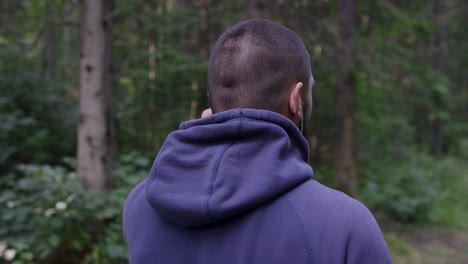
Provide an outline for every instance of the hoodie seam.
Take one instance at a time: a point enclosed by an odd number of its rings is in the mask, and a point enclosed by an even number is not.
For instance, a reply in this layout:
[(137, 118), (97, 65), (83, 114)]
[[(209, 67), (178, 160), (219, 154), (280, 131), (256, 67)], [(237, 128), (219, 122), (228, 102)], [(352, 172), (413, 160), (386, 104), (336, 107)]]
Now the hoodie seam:
[[(274, 123), (282, 128), (299, 144), (303, 158), (306, 162), (310, 158), (310, 154), (308, 148), (303, 146), (306, 141), (307, 144), (307, 139), (301, 134), (296, 124), (289, 119), (287, 117), (275, 112), (266, 110), (257, 110), (258, 114), (252, 117), (252, 109), (240, 108), (226, 111), (227, 112), (233, 111), (224, 118), (214, 119), (214, 123), (224, 123), (232, 121), (238, 119), (246, 119), (254, 121), (258, 121), (270, 123)], [(196, 120), (188, 121), (181, 124), (181, 129), (187, 129), (196, 126), (209, 124), (205, 118), (201, 118)], [(269, 115), (269, 116), (265, 115), (269, 112), (279, 116), (277, 117)], [(279, 117), (285, 118), (285, 120), (281, 120)], [(219, 115), (219, 113), (212, 116), (213, 117)], [(206, 120), (202, 122), (201, 120)], [(237, 112), (234, 114), (232, 113)]]
[(298, 221), (300, 226), (301, 226), (302, 232), (303, 232), (305, 245), (308, 255), (311, 256), (313, 263), (316, 263), (313, 253), (313, 249), (312, 248), (310, 239), (305, 230), (305, 226), (301, 218), (296, 210), (293, 205), (287, 194), (285, 196), (286, 201), (287, 201), (289, 206), (293, 212)]
[(232, 139), (230, 143), (223, 148), (217, 160), (213, 169), (213, 174), (211, 179), (209, 192), (209, 196), (206, 203), (206, 208), (208, 217), (213, 221), (217, 220), (216, 219), (216, 218), (212, 211), (210, 207), (210, 201), (212, 200), (214, 191), (214, 184), (216, 180), (220, 164), (222, 159), (223, 159), (224, 155), (229, 148), (234, 145), (235, 142), (238, 137), (243, 119), (243, 115), (241, 111), (239, 120), (240, 119), (235, 132)]
[(294, 130), (295, 129), (290, 127), (283, 124), (279, 123), (281, 122), (276, 122), (272, 120), (267, 120), (256, 117), (240, 116), (241, 117), (236, 117), (229, 120), (226, 123), (230, 121), (234, 121), (238, 119), (246, 120), (254, 122), (265, 123), (270, 124), (274, 124), (280, 127), (290, 136), (294, 139), (299, 146), (299, 149), (301, 149), (301, 153), (304, 160), (307, 161), (309, 158), (309, 154), (307, 153), (304, 154), (304, 150), (302, 149), (303, 139), (305, 139), (305, 137), (297, 135)]

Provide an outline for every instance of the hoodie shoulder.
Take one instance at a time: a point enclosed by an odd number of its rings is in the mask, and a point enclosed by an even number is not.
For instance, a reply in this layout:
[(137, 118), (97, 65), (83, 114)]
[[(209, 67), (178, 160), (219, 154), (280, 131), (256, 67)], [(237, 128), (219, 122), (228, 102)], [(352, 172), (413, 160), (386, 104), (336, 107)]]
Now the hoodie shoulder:
[(314, 255), (318, 263), (392, 263), (390, 255), (382, 234), (378, 225), (372, 214), (363, 204), (341, 192), (329, 188), (321, 184), (314, 180), (309, 180), (288, 194), (288, 198), (292, 206), (304, 224), (306, 233), (310, 238)]

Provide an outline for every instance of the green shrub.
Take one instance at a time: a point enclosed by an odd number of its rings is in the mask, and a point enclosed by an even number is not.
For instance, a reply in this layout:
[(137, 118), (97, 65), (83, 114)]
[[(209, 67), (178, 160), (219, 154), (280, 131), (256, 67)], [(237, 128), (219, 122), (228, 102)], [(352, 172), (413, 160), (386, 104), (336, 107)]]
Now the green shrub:
[(439, 160), (435, 165), (433, 172), (440, 184), (440, 189), (434, 204), (434, 213), (436, 222), (448, 226), (459, 228), (468, 228), (468, 194), (466, 190), (468, 189), (468, 159), (460, 157), (450, 157)]
[(115, 188), (111, 191), (96, 195), (89, 192), (81, 183), (76, 174), (61, 167), (53, 167), (46, 165), (20, 165), (14, 173), (4, 176), (0, 180), (1, 193), (0, 198), (0, 260), (11, 258), (12, 252), (14, 253), (13, 263), (127, 263), (127, 250), (121, 233), (121, 213), (125, 198), (133, 186), (147, 175), (149, 160), (133, 153), (122, 157), (117, 168), (114, 173)]
[[(402, 154), (398, 162), (393, 159), (377, 158), (366, 164), (362, 171), (365, 177), (361, 192), (361, 197), (367, 205), (377, 211), (381, 211), (398, 221), (408, 223), (430, 223), (443, 222), (447, 217), (443, 215), (445, 210), (459, 210), (466, 206), (466, 199), (463, 199), (463, 190), (466, 186), (463, 175), (468, 171), (462, 160), (452, 157), (447, 157), (443, 159), (437, 159), (424, 153), (413, 151), (409, 151)], [(453, 199), (450, 203), (448, 199)], [(442, 208), (447, 206), (451, 208)]]

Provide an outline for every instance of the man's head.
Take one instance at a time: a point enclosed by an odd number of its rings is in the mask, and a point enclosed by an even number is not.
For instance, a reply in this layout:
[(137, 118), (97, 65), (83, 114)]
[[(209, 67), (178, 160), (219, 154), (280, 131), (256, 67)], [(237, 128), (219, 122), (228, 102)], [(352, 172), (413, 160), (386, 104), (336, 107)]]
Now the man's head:
[(308, 127), (312, 106), (312, 96), (311, 92), (313, 83), (309, 55), (302, 41), (297, 34), (285, 27), (272, 21), (260, 19), (252, 19), (238, 23), (222, 34), (212, 49), (208, 67), (208, 87), (211, 107), (214, 113), (237, 108), (251, 108), (269, 110), (282, 114), (289, 118), (299, 126)]

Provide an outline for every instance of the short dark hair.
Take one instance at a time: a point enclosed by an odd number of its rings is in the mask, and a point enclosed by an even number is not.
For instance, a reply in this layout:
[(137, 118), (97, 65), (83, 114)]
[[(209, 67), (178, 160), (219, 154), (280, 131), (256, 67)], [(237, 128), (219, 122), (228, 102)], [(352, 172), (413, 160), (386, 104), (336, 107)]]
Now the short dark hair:
[(262, 109), (280, 112), (290, 85), (295, 81), (303, 83), (306, 91), (311, 73), (310, 57), (300, 37), (291, 30), (273, 21), (262, 19), (249, 19), (241, 22), (233, 26), (223, 33), (212, 48), (208, 68), (208, 86), (211, 107), (214, 113), (236, 108), (249, 108)]

